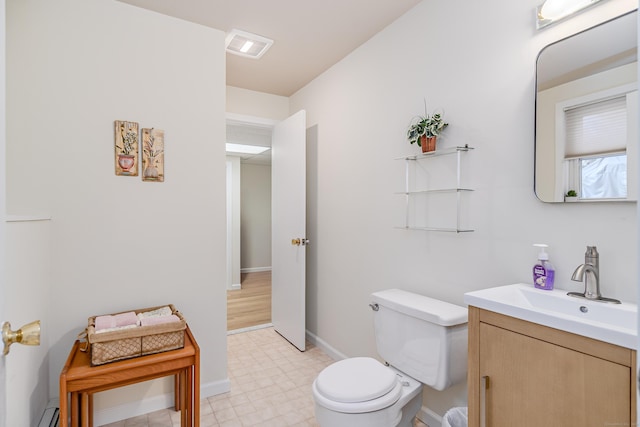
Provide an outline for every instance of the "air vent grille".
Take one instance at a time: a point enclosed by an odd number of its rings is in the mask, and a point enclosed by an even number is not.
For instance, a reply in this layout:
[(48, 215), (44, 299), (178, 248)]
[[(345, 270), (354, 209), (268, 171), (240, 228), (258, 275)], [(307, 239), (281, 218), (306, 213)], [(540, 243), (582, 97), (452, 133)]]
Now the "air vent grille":
[(260, 58), (271, 46), (274, 41), (251, 33), (233, 29), (226, 37), (226, 50), (230, 53), (254, 59)]

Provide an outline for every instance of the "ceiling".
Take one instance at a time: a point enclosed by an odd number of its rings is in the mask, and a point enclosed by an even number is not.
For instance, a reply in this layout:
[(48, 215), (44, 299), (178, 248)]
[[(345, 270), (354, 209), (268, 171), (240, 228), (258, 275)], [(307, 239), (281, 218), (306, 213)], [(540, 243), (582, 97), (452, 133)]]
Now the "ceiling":
[[(226, 54), (226, 85), (287, 97), (291, 95), (342, 59), (422, 0), (268, 0), (118, 0), (129, 4), (227, 32), (234, 29), (250, 32), (274, 40), (273, 46), (259, 59), (246, 58), (232, 54)], [(227, 142), (265, 146), (271, 146), (271, 129), (247, 127), (227, 122)], [(268, 165), (271, 161), (271, 150), (259, 155), (228, 153), (241, 158), (242, 163), (248, 163)]]
[(273, 46), (258, 60), (227, 54), (226, 72), (228, 85), (281, 96), (290, 96), (340, 60), (422, 0), (189, 0), (119, 0), (126, 3), (227, 32), (235, 28), (275, 40)]
[[(622, 16), (552, 44), (542, 50), (538, 58), (536, 71), (538, 91), (543, 90), (600, 72), (637, 61), (637, 29), (638, 25), (636, 13), (628, 13)], [(610, 43), (613, 39), (617, 43)]]
[[(229, 143), (252, 145), (264, 147), (270, 147), (272, 130), (268, 127), (256, 126), (251, 126), (235, 123), (227, 122), (226, 129), (226, 141)], [(259, 154), (252, 154), (228, 152), (229, 155), (240, 157), (242, 163), (247, 164), (271, 165), (271, 149)]]

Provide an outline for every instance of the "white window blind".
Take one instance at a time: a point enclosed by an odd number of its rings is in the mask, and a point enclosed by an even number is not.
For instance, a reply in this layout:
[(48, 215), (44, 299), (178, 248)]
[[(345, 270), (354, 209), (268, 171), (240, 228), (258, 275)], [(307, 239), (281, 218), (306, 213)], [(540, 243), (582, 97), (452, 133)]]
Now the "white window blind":
[(565, 158), (603, 153), (624, 152), (626, 148), (627, 126), (626, 95), (616, 97), (565, 109), (566, 140), (565, 151)]

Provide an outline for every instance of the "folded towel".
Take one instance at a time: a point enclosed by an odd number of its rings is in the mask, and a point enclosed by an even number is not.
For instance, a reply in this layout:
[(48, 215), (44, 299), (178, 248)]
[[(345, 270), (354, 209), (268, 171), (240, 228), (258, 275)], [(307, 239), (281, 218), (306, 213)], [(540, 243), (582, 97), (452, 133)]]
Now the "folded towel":
[(131, 311), (132, 312), (123, 313), (115, 315), (109, 315), (97, 316), (95, 320), (95, 325), (94, 325), (96, 332), (101, 331), (106, 329), (110, 329), (122, 327), (127, 326), (139, 326), (139, 321), (135, 312)]
[(146, 318), (162, 316), (167, 316), (172, 315), (172, 311), (170, 307), (169, 306), (165, 306), (158, 309), (152, 310), (153, 311), (142, 312), (137, 315), (138, 319), (141, 320)]
[(177, 316), (172, 314), (167, 316), (156, 316), (145, 318), (141, 320), (141, 326), (148, 326), (169, 323), (175, 322), (179, 322), (182, 320)]
[(98, 334), (108, 332), (116, 331), (134, 328), (136, 328), (139, 326), (136, 324), (132, 324), (134, 325), (130, 325), (119, 327), (115, 327), (107, 328), (99, 330), (96, 329), (96, 334)]
[(138, 326), (139, 322), (136, 313), (132, 311), (124, 313), (118, 314), (113, 316), (116, 322), (116, 327), (120, 327), (134, 325)]
[(116, 323), (116, 319), (111, 315), (105, 315), (101, 316), (97, 316), (95, 319), (95, 328), (96, 332), (101, 331), (99, 330), (109, 329), (117, 327)]

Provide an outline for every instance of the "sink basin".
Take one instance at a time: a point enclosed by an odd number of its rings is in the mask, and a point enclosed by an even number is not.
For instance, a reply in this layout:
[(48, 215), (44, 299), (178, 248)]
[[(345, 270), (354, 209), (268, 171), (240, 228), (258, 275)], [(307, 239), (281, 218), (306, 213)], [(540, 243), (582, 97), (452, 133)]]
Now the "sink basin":
[(555, 289), (550, 291), (540, 290), (529, 284), (515, 284), (470, 292), (464, 295), (464, 301), (469, 305), (550, 327), (562, 330), (635, 350), (637, 346), (637, 305), (628, 303), (616, 304), (608, 304), (567, 296), (566, 291)]

